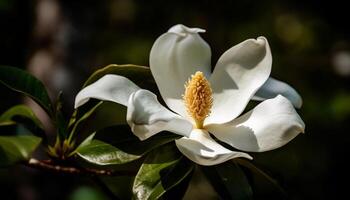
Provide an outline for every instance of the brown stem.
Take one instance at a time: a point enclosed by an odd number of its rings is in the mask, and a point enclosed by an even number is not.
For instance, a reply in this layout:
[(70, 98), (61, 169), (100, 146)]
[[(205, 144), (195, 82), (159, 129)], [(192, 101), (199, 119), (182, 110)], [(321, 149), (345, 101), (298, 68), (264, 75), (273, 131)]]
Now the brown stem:
[(55, 164), (52, 161), (48, 160), (41, 161), (34, 158), (31, 158), (28, 162), (24, 163), (25, 165), (29, 167), (48, 171), (60, 173), (64, 173), (82, 175), (87, 175), (94, 176), (98, 175), (113, 176), (132, 176), (136, 175), (133, 172), (129, 171), (121, 171), (107, 170), (103, 170), (88, 168), (78, 168), (70, 166), (63, 166)]

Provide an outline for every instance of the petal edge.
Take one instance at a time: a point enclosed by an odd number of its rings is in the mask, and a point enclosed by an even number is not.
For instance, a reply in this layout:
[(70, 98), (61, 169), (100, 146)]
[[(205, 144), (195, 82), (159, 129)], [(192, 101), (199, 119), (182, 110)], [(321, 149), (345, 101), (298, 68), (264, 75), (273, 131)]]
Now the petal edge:
[(187, 136), (191, 132), (192, 128), (192, 123), (188, 121), (180, 116), (170, 111), (159, 103), (157, 99), (156, 95), (149, 91), (141, 89), (131, 95), (129, 99), (127, 113), (127, 121), (132, 131), (140, 140), (144, 140), (162, 131), (169, 131), (183, 136)]
[(209, 76), (211, 69), (211, 51), (209, 45), (199, 36), (200, 29), (186, 27), (182, 25), (176, 25), (169, 30), (170, 32), (165, 33), (158, 38), (153, 45), (150, 54), (150, 69), (158, 87), (162, 97), (170, 109), (179, 114), (187, 118), (187, 113), (182, 100), (182, 96), (184, 92), (184, 85), (190, 76), (197, 71), (202, 71), (207, 76)]
[(243, 157), (248, 159), (252, 159), (252, 157), (244, 152), (240, 152), (232, 151), (223, 147), (212, 139), (207, 131), (200, 129), (194, 129), (191, 133), (189, 137), (184, 137), (175, 141), (178, 148), (180, 152), (181, 152), (188, 158), (194, 162), (198, 164), (207, 166), (219, 164), (238, 157)]
[(213, 73), (210, 78), (210, 82), (212, 86), (214, 102), (213, 103), (212, 113), (206, 120), (205, 124), (219, 124), (228, 122), (239, 116), (255, 93), (264, 83), (268, 78), (271, 72), (272, 58), (270, 48), (267, 39), (264, 37), (259, 37), (256, 39), (248, 39), (227, 50), (220, 58), (217, 63)]
[(77, 108), (88, 102), (90, 98), (93, 98), (105, 101), (111, 101), (126, 106), (128, 102), (129, 96), (134, 92), (140, 89), (138, 86), (128, 79), (122, 76), (108, 74), (104, 76), (95, 82), (82, 89), (77, 95), (75, 99), (75, 108)]
[(301, 97), (295, 89), (288, 84), (286, 83), (270, 77), (258, 91), (257, 91), (252, 99), (255, 100), (262, 101), (267, 99), (276, 97), (279, 93), (288, 99), (289, 99), (296, 108), (301, 108), (302, 104), (302, 99)]
[(228, 123), (219, 125), (210, 125), (206, 127), (211, 133), (220, 140), (240, 150), (252, 152), (260, 152), (272, 150), (280, 147), (286, 144), (293, 139), (300, 133), (303, 133), (305, 129), (305, 124), (295, 110), (290, 101), (281, 95), (278, 95), (277, 97), (263, 101), (252, 110), (246, 113), (240, 117)]

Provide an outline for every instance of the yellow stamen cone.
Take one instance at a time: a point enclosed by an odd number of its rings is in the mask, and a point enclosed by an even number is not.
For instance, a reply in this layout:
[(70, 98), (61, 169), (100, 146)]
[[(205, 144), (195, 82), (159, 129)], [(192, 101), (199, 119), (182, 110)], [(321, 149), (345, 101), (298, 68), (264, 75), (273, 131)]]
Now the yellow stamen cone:
[(189, 80), (185, 85), (185, 92), (183, 98), (188, 114), (193, 118), (196, 124), (196, 128), (202, 129), (205, 118), (209, 116), (211, 111), (212, 105), (213, 105), (212, 90), (208, 81), (205, 77), (202, 72), (197, 71)]

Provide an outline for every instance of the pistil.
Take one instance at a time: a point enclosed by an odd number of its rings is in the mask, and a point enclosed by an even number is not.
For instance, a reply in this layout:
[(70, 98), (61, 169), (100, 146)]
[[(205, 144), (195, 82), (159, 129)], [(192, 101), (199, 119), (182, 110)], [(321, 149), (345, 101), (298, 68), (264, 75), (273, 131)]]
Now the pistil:
[(201, 71), (197, 71), (188, 81), (185, 85), (185, 92), (183, 98), (188, 114), (193, 118), (195, 122), (196, 128), (201, 129), (203, 128), (204, 121), (206, 117), (210, 116), (211, 109), (213, 104), (212, 91), (210, 84)]

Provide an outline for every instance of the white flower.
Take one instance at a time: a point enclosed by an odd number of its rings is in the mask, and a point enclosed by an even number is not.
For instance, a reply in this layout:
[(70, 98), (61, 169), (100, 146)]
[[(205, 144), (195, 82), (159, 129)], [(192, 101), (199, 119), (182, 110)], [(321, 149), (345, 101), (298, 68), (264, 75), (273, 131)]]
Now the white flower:
[[(266, 38), (249, 39), (227, 50), (219, 59), (212, 74), (211, 70), (211, 50), (207, 43), (202, 39), (198, 33), (206, 31), (198, 28), (189, 28), (183, 25), (176, 25), (157, 39), (152, 48), (150, 55), (150, 67), (162, 97), (169, 109), (159, 103), (155, 94), (147, 90), (143, 90), (126, 78), (118, 75), (107, 75), (80, 91), (76, 98), (75, 107), (79, 107), (91, 98), (114, 102), (127, 106), (127, 121), (136, 136), (144, 140), (162, 131), (168, 131), (184, 136), (175, 141), (178, 148), (183, 154), (196, 163), (203, 165), (215, 165), (237, 157), (252, 158), (246, 153), (229, 150), (215, 141), (209, 133), (213, 135), (219, 140), (239, 150), (253, 152), (261, 152), (271, 150), (282, 146), (304, 131), (305, 125), (295, 110), (291, 102), (298, 108), (302, 104), (300, 96), (288, 85), (269, 77), (272, 63), (272, 58), (269, 46)], [(260, 100), (267, 99), (245, 114), (241, 115), (247, 104), (252, 98)]]

